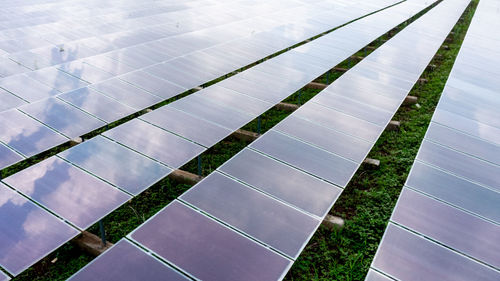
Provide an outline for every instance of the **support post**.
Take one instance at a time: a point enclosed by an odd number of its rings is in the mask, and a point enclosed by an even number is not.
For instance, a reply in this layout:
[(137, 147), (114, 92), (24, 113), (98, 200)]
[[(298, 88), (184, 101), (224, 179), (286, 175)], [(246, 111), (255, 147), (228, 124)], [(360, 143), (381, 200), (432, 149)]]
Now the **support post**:
[(261, 132), (261, 116), (258, 117), (257, 130), (257, 132), (260, 136)]
[(197, 158), (197, 164), (198, 176), (200, 176), (201, 178), (202, 170), (202, 159), (200, 154)]
[(106, 239), (104, 225), (101, 219), (99, 222), (99, 226), (101, 239), (102, 247), (105, 247), (106, 245)]

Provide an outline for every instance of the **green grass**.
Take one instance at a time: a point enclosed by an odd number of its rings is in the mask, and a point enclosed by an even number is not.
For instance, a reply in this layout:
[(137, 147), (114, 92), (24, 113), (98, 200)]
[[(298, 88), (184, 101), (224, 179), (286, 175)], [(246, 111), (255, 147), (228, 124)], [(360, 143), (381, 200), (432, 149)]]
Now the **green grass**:
[[(429, 82), (422, 85), (416, 85), (410, 94), (419, 97), (420, 108), (413, 106), (403, 106), (397, 113), (394, 119), (402, 122), (401, 130), (397, 132), (384, 132), (368, 157), (382, 160), (378, 170), (363, 166), (358, 171), (333, 208), (330, 213), (345, 218), (345, 227), (339, 231), (331, 231), (321, 227), (311, 240), (286, 277), (285, 280), (363, 280), (370, 264), (391, 213), (426, 130), (459, 48), (469, 22), (469, 15), (465, 19), (456, 26), (454, 40), (447, 43), (449, 50), (441, 48), (432, 63), (438, 66), (432, 71), (427, 72), (423, 75)], [(179, 184), (167, 178), (161, 181), (115, 211), (104, 219), (108, 241), (115, 243), (188, 189), (191, 185)], [(13, 280), (64, 280), (93, 259), (73, 245), (68, 243)], [(203, 161), (202, 174), (206, 176), (250, 143), (228, 138), (206, 151), (202, 156)], [(261, 120), (262, 133), (266, 131), (291, 113), (273, 109), (262, 115)], [(302, 89), (300, 96), (300, 102), (304, 103), (318, 93), (318, 90)], [(193, 160), (181, 169), (197, 173), (197, 161)], [(247, 130), (257, 131), (257, 119), (243, 127)], [(285, 101), (295, 104), (299, 102), (299, 94), (295, 93)], [(333, 72), (329, 77), (330, 83), (343, 73)], [(98, 226), (94, 225), (88, 231), (99, 235)], [(354, 62), (349, 63), (346, 61), (338, 66), (344, 67), (353, 66)], [(473, 8), (467, 12), (470, 16), (477, 4), (475, 0)], [(317, 80), (326, 82), (326, 75)], [(365, 52), (361, 51), (357, 54), (362, 56)]]

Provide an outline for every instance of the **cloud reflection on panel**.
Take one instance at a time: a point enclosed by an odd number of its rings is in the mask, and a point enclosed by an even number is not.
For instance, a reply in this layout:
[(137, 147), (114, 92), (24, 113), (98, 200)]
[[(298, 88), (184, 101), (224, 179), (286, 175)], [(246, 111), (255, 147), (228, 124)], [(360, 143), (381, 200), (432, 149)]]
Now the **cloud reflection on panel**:
[(41, 162), (7, 178), (3, 181), (66, 219), (81, 229), (86, 229), (103, 217), (130, 199), (130, 197), (112, 186), (77, 168), (57, 157), (51, 157)]
[(78, 231), (51, 214), (27, 200), (17, 193), (6, 186), (0, 183), (0, 226), (0, 265), (14, 275), (19, 273), (39, 260), (78, 234)]

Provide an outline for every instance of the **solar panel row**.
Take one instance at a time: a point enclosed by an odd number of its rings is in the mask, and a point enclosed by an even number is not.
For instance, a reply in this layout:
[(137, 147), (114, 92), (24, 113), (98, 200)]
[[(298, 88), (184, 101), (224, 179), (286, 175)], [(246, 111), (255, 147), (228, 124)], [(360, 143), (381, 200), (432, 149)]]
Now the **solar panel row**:
[[(499, 27), (500, 2), (485, 0), (479, 2), (476, 11), (425, 137), (372, 264), (372, 268), (397, 280), (439, 279), (444, 280), (498, 280), (500, 276), (500, 249), (498, 243), (500, 236), (500, 167), (500, 146), (498, 129), (500, 100), (494, 92), (498, 92), (500, 84), (498, 80), (500, 56), (496, 46), (500, 46), (500, 39), (490, 32)], [(369, 275), (366, 280), (377, 280), (374, 275)]]
[[(38, 101), (0, 113), (0, 125), (7, 129), (0, 134), (0, 149), (7, 151), (0, 155), (0, 169), (4, 168), (77, 137), (104, 126), (138, 111), (177, 95), (193, 87), (207, 82), (320, 33), (379, 9), (392, 1), (383, 1), (378, 4), (360, 4), (354, 3), (330, 5), (327, 9), (321, 3), (305, 5), (291, 9), (300, 16), (294, 17), (283, 15), (279, 11), (266, 16), (254, 17), (263, 9), (257, 9), (248, 15), (251, 19), (237, 21), (233, 18), (226, 20), (225, 25), (213, 27), (218, 21), (209, 26), (203, 25), (194, 30), (189, 29), (179, 35), (159, 34), (166, 38), (146, 43), (142, 40), (133, 44), (144, 43), (128, 48), (121, 46), (115, 46), (111, 49), (121, 48), (116, 51), (102, 50), (103, 54), (0, 79), (2, 104), (10, 103), (9, 91), (22, 97), (29, 102)], [(128, 54), (135, 54), (140, 51), (147, 57), (156, 59), (146, 65), (128, 64)], [(279, 8), (287, 13), (286, 4), (279, 2), (273, 5), (264, 3), (267, 13)], [(318, 13), (338, 19), (334, 21), (310, 19)], [(164, 46), (179, 46), (181, 53), (167, 51)], [(264, 22), (248, 29), (249, 20)], [(118, 52), (124, 52), (115, 60), (108, 58)], [(145, 63), (145, 58), (134, 59)], [(219, 15), (225, 9), (220, 9), (215, 15)], [(194, 49), (183, 45), (198, 46)], [(206, 16), (214, 16), (214, 11)], [(208, 37), (214, 40), (201, 40)], [(45, 56), (41, 53), (36, 58)], [(278, 22), (274, 17), (282, 19)]]
[[(304, 198), (298, 190), (306, 191), (303, 183), (312, 184), (307, 186), (307, 193), (311, 194), (310, 190), (328, 191), (324, 193), (335, 200), (342, 189), (300, 171), (300, 165), (289, 165), (251, 149), (246, 149), (180, 197), (135, 230), (128, 237), (192, 277), (205, 280), (277, 280), (282, 279), (294, 259), (300, 252), (320, 222), (317, 216), (300, 211), (293, 203), (301, 203), (317, 214), (326, 214), (325, 209), (315, 210), (316, 202), (299, 202)], [(421, 25), (445, 16), (450, 18), (439, 25), (433, 39), (442, 42), (458, 18), (468, 2), (456, 3), (445, 1), (379, 49), (381, 58), (386, 49), (390, 57), (392, 47)], [(325, 151), (317, 152), (315, 147), (283, 135), (295, 144), (295, 149), (281, 150), (283, 156), (304, 154), (310, 156), (303, 159), (321, 159), (322, 155), (332, 154)], [(428, 63), (439, 46), (438, 43), (434, 48), (418, 54)], [(95, 262), (75, 276), (86, 276), (92, 273), (99, 262)], [(416, 80), (426, 65), (413, 62), (411, 66), (421, 71), (410, 74)], [(288, 256), (288, 258), (258, 245), (255, 240)], [(253, 147), (269, 134), (282, 135), (271, 130), (249, 147)], [(281, 149), (280, 145), (261, 145), (270, 148), (271, 153)], [(408, 44), (406, 51), (413, 51), (419, 44)], [(334, 202), (327, 202), (328, 210)], [(309, 172), (321, 178), (314, 170)], [(253, 182), (253, 186), (249, 186), (245, 181)], [(280, 192), (287, 194), (279, 199)], [(309, 153), (303, 149), (310, 149), (314, 154)], [(286, 146), (287, 142), (280, 142), (281, 146)], [(280, 183), (286, 175), (289, 179)], [(124, 277), (116, 274), (116, 280)], [(341, 163), (334, 168), (342, 168)], [(242, 235), (238, 235), (234, 230), (238, 230)], [(324, 92), (319, 94), (328, 93), (328, 87)], [(263, 170), (263, 174), (254, 174)], [(319, 199), (319, 204), (326, 201)], [(292, 187), (288, 189), (290, 182)], [(234, 170), (236, 175), (231, 174)]]
[[(124, 131), (114, 130), (107, 132), (105, 136), (116, 138), (128, 147), (104, 137), (97, 137), (57, 156), (52, 157), (8, 178), (3, 181), (80, 230), (85, 229), (130, 199), (132, 195), (136, 195), (155, 182), (203, 151), (206, 148), (154, 126), (151, 126), (142, 120), (136, 119), (119, 127), (131, 130)], [(47, 248), (38, 248), (33, 245), (34, 241), (23, 240), (26, 235), (31, 235), (31, 229), (19, 229), (18, 236), (20, 243), (24, 243), (32, 256), (20, 258), (5, 266), (11, 274), (16, 275), (48, 253), (62, 244), (60, 243)], [(50, 112), (60, 107), (69, 106), (56, 100), (49, 111), (38, 110), (43, 114), (47, 114), (47, 119), (58, 117)], [(42, 139), (34, 138), (34, 143), (21, 142), (33, 147), (47, 145)], [(23, 131), (22, 126), (12, 130), (10, 139), (14, 140)], [(63, 233), (66, 241), (75, 236), (75, 233)], [(6, 232), (11, 230), (10, 224), (4, 224), (1, 231)], [(164, 150), (170, 144), (177, 149)], [(106, 158), (95, 157), (97, 152)], [(7, 117), (2, 122), (12, 122)], [(39, 129), (33, 124), (35, 134)], [(142, 155), (154, 156), (155, 160)], [(122, 177), (123, 173), (129, 174), (129, 177)], [(37, 235), (45, 233), (41, 230)], [(128, 161), (122, 161), (125, 156)], [(137, 173), (130, 173), (134, 169)], [(25, 115), (18, 113), (20, 117)], [(194, 121), (199, 124), (199, 120)]]

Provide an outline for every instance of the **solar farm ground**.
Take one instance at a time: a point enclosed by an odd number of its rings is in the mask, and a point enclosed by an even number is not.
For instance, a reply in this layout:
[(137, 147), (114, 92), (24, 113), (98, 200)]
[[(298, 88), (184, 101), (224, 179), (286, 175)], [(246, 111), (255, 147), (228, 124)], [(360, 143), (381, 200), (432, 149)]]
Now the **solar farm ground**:
[[(362, 165), (329, 214), (344, 218), (345, 226), (342, 230), (334, 231), (322, 227), (316, 232), (284, 280), (363, 280), (365, 277), (397, 199), (416, 155), (457, 54), (478, 1), (475, 0), (465, 13), (462, 20), (455, 26), (451, 41), (445, 42), (431, 63), (436, 67), (429, 68), (422, 76), (428, 82), (415, 85), (410, 94), (418, 97), (418, 105), (402, 106), (393, 119), (401, 121), (400, 131), (385, 131), (368, 156), (382, 161), (380, 167), (376, 168)], [(111, 214), (104, 219), (108, 241), (115, 243), (188, 189), (191, 185), (179, 184), (168, 178), (158, 183)], [(64, 280), (93, 259), (72, 244), (67, 244), (13, 280)], [(207, 175), (249, 144), (229, 137), (203, 154), (202, 175)], [(272, 108), (262, 116), (261, 123), (262, 134), (291, 113)], [(298, 104), (303, 103), (320, 91), (308, 89), (294, 95), (285, 102)], [(55, 150), (37, 157), (29, 162), (22, 163), (4, 171), (5, 176), (41, 160), (47, 155), (53, 155)], [(197, 162), (193, 160), (181, 169), (197, 173)], [(257, 119), (243, 128), (252, 131), (257, 131)], [(348, 68), (353, 66), (352, 62), (344, 61), (339, 67)], [(328, 79), (330, 83), (343, 72), (335, 72)], [(89, 231), (99, 235), (99, 227), (95, 224)], [(357, 56), (364, 56), (365, 52), (359, 52)], [(327, 82), (327, 78), (323, 76), (323, 82)], [(57, 150), (63, 150), (68, 147), (61, 147)]]

